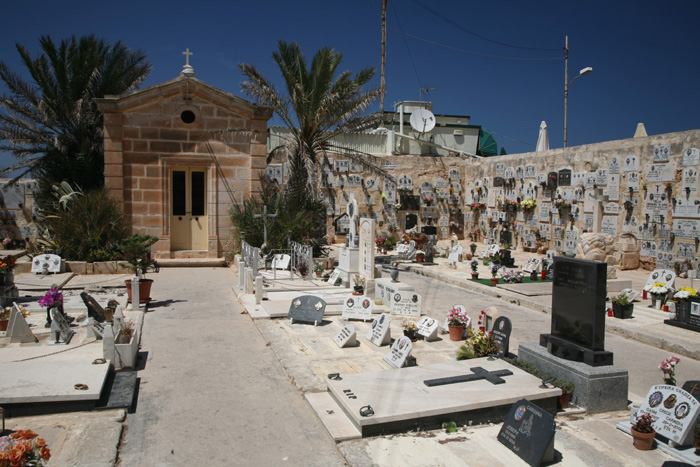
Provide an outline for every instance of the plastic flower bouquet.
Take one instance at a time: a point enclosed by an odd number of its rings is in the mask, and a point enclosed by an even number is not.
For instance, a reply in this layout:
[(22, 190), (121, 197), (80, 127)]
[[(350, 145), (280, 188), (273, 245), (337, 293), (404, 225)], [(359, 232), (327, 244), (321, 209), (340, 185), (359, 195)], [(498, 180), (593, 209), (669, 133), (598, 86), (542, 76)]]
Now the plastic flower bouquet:
[(56, 289), (52, 288), (43, 297), (39, 299), (38, 303), (40, 306), (50, 308), (59, 305), (63, 305), (63, 294)]
[(451, 308), (447, 314), (447, 318), (449, 326), (464, 326), (469, 321), (469, 317), (467, 312), (456, 308)]
[(11, 272), (16, 266), (16, 258), (12, 257), (7, 257), (0, 259), (0, 274), (3, 274)]
[(535, 199), (531, 198), (525, 198), (520, 204), (522, 208), (527, 210), (534, 209), (537, 205), (537, 203)]
[(38, 437), (38, 435), (30, 430), (19, 430), (7, 436), (0, 437), (0, 466), (44, 466), (51, 456), (50, 451), (44, 439)]
[(666, 384), (676, 386), (675, 367), (680, 360), (677, 356), (672, 356), (660, 363), (659, 368), (662, 371), (663, 375), (662, 377), (665, 383)]
[(510, 270), (503, 275), (503, 278), (506, 282), (511, 283), (521, 283), (524, 276), (521, 272), (515, 272), (514, 270)]
[(645, 290), (651, 294), (658, 297), (658, 296), (662, 296), (667, 294), (669, 290), (665, 283), (655, 283), (652, 285), (647, 286), (643, 289)]
[(687, 302), (691, 296), (696, 296), (697, 292), (694, 288), (688, 287), (680, 287), (673, 297), (677, 300)]
[(491, 265), (491, 269), (492, 277), (495, 278), (496, 278), (499, 270), (500, 268), (498, 264), (493, 264)]

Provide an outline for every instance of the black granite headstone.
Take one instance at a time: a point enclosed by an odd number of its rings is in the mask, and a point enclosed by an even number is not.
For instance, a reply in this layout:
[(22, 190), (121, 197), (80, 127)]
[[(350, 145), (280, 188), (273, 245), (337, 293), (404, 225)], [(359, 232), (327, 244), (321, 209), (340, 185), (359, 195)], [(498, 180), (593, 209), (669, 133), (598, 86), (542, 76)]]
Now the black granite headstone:
[(503, 177), (498, 176), (493, 178), (493, 187), (501, 187), (504, 185), (504, 181)]
[(512, 330), (512, 324), (509, 318), (502, 316), (497, 318), (493, 325), (492, 334), (495, 342), (499, 349), (499, 357), (508, 357), (509, 353), (509, 341)]
[(437, 226), (431, 225), (426, 225), (421, 228), (421, 233), (423, 233), (430, 236), (431, 235), (437, 235)]
[(293, 321), (308, 322), (318, 324), (322, 322), (326, 306), (326, 302), (322, 299), (316, 296), (307, 295), (294, 298), (291, 303), (287, 317)]
[(508, 230), (504, 230), (500, 231), (500, 238), (499, 243), (503, 245), (509, 244), (510, 245), (514, 244), (513, 243), (513, 236), (512, 231)]
[(549, 172), (547, 176), (547, 187), (551, 189), (556, 189), (557, 187), (558, 177), (558, 173), (556, 172)]
[(700, 402), (700, 381), (695, 380), (691, 380), (683, 383), (682, 389), (690, 394), (694, 397)]
[(535, 467), (554, 460), (554, 447), (555, 423), (552, 415), (525, 399), (521, 399), (512, 406), (497, 437), (498, 441), (507, 447), (529, 465)]
[(400, 195), (400, 199), (401, 209), (410, 211), (419, 210), (420, 208), (420, 196), (416, 195)]
[(505, 249), (501, 249), (499, 253), (500, 259), (501, 257), (500, 264), (503, 266), (509, 267), (513, 267), (514, 265), (515, 260), (511, 255), (511, 250)]
[(409, 230), (413, 228), (417, 225), (418, 221), (418, 216), (414, 213), (407, 213), (405, 219), (405, 230)]
[(554, 272), (553, 281), (551, 334), (542, 334), (540, 340), (541, 345), (546, 346), (551, 354), (564, 359), (583, 362), (593, 366), (612, 365), (613, 355), (604, 349), (605, 327), (606, 274), (606, 263), (555, 256), (553, 264)]

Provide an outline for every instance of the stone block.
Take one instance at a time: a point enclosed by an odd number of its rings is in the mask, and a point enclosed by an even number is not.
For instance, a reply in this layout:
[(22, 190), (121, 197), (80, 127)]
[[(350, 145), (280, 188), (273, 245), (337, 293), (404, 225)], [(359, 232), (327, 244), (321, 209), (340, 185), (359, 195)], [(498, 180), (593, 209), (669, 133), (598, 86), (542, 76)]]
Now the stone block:
[(549, 354), (546, 348), (536, 343), (524, 343), (519, 345), (518, 358), (527, 361), (537, 368), (543, 376), (550, 374), (554, 377), (573, 382), (576, 387), (571, 401), (576, 405), (586, 409), (587, 413), (601, 413), (627, 409), (629, 379), (629, 375), (626, 369), (614, 365), (593, 367), (586, 364), (562, 359)]
[(620, 260), (619, 265), (622, 270), (637, 269), (640, 264), (640, 256), (638, 252), (623, 252), (620, 256)]
[(84, 275), (87, 274), (87, 262), (83, 261), (67, 261), (66, 266), (67, 272), (72, 272), (76, 274)]

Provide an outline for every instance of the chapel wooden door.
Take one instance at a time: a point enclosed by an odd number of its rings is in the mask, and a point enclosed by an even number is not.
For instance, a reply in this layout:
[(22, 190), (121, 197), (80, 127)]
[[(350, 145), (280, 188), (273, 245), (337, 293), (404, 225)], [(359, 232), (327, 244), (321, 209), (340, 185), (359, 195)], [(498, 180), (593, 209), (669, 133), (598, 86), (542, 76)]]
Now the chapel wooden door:
[(206, 188), (207, 184), (205, 168), (178, 168), (171, 169), (171, 250), (175, 251), (182, 250), (207, 250), (207, 240), (208, 236), (207, 227), (207, 213), (206, 204), (207, 195)]

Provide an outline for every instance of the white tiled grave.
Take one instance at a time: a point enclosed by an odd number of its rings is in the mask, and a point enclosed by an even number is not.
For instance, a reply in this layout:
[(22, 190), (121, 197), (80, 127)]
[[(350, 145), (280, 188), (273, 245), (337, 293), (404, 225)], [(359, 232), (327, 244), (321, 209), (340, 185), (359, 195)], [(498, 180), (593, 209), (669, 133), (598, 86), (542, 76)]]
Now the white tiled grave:
[[(424, 429), (439, 428), (441, 423), (448, 420), (466, 423), (473, 421), (477, 423), (502, 421), (511, 405), (524, 397), (550, 411), (556, 410), (556, 397), (562, 393), (558, 388), (540, 389), (541, 380), (499, 359), (480, 358), (469, 360), (383, 371), (354, 374), (341, 374), (342, 380), (326, 380), (329, 391), (339, 406), (364, 437), (389, 433), (404, 432), (420, 426)], [(487, 371), (510, 370), (513, 374), (502, 377), (506, 383), (496, 385), (484, 379), (429, 387), (424, 384), (425, 380), (473, 374), (471, 368), (480, 367)], [(374, 415), (367, 417), (360, 416), (360, 410), (368, 405), (372, 407)], [(328, 430), (333, 436), (333, 428), (329, 426)]]
[(20, 291), (48, 291), (54, 284), (61, 288), (76, 274), (69, 272), (65, 273), (49, 274), (44, 275), (40, 274), (22, 273), (24, 274), (15, 274), (15, 284)]
[[(273, 318), (286, 317), (289, 311), (290, 304), (293, 299), (302, 295), (311, 295), (323, 298), (327, 305), (324, 315), (329, 316), (337, 316), (342, 315), (343, 306), (346, 298), (351, 295), (352, 289), (335, 287), (337, 288), (312, 291), (307, 290), (309, 289), (302, 290), (279, 292), (267, 292), (267, 300), (263, 300), (259, 305), (255, 305), (255, 296), (242, 296), (241, 300), (252, 318)], [(373, 314), (377, 314), (385, 311), (385, 307), (375, 305), (373, 308)]]

